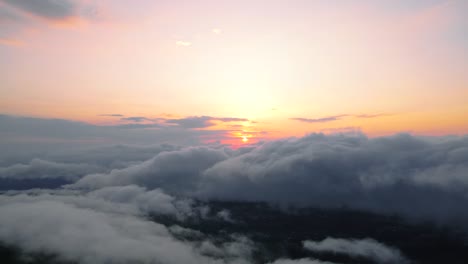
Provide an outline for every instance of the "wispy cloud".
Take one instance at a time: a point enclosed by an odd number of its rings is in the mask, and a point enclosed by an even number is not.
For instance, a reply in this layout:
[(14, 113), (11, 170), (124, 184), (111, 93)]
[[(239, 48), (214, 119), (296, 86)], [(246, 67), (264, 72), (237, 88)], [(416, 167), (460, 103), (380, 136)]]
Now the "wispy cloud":
[(337, 115), (335, 116), (330, 116), (318, 118), (313, 119), (309, 118), (304, 118), (298, 117), (289, 119), (308, 123), (322, 123), (334, 121), (338, 120), (344, 117), (349, 116), (347, 115)]
[(164, 122), (171, 124), (176, 124), (182, 127), (187, 128), (204, 128), (213, 126), (216, 124), (215, 121), (224, 122), (244, 122), (249, 121), (249, 120), (245, 118), (223, 117), (200, 116), (191, 116), (193, 117), (189, 117), (177, 119), (168, 119)]
[(218, 35), (222, 33), (222, 30), (218, 28), (214, 28), (213, 30), (212, 28), (212, 32), (215, 34), (219, 34)]
[(290, 118), (288, 119), (293, 120), (308, 123), (323, 123), (335, 121), (340, 120), (346, 118), (374, 118), (391, 115), (389, 114), (384, 113), (381, 113), (377, 114), (357, 114), (359, 115), (346, 114), (330, 116), (315, 118), (309, 118), (299, 117)]
[(133, 116), (131, 117), (122, 117), (121, 120), (124, 121), (140, 122), (147, 121), (152, 121), (154, 120), (146, 117), (140, 116)]
[(178, 46), (187, 47), (188, 47), (192, 45), (192, 43), (188, 41), (185, 41), (179, 40), (174, 43)]
[(122, 117), (125, 115), (119, 114), (101, 114), (99, 116), (115, 117)]
[(384, 113), (379, 113), (377, 114), (366, 114), (354, 115), (354, 117), (359, 118), (375, 118), (384, 116), (388, 116), (392, 114)]

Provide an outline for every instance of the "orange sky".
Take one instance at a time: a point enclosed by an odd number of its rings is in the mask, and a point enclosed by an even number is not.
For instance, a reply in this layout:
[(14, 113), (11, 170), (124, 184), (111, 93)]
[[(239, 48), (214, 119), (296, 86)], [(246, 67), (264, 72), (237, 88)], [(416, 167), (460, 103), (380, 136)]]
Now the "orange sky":
[(172, 116), (179, 118), (199, 116), (246, 118), (254, 122), (221, 122), (205, 129), (227, 129), (235, 125), (237, 138), (272, 138), (303, 135), (310, 132), (362, 131), (372, 136), (404, 132), (433, 135), (468, 133), (468, 24), (463, 13), (468, 7), (465, 1), (180, 1), (115, 1), (71, 0), (68, 9), (22, 5), (15, 1), (0, 0), (0, 114), (77, 120), (98, 124), (124, 123), (121, 119), (101, 114), (120, 114), (127, 117), (142, 116), (151, 118)]

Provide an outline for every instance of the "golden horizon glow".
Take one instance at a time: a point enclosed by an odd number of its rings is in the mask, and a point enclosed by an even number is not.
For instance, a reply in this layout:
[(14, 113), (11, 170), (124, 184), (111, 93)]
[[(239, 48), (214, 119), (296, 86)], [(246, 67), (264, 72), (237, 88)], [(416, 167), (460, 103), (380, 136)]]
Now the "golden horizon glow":
[[(468, 24), (463, 12), (468, 6), (466, 2), (437, 0), (430, 3), (414, 3), (410, 1), (351, 1), (339, 4), (322, 1), (265, 2), (258, 0), (250, 3), (208, 0), (197, 3), (164, 3), (143, 0), (138, 6), (118, 1), (103, 1), (96, 9), (96, 14), (72, 12), (63, 17), (44, 17), (8, 4), (0, 6), (32, 23), (23, 23), (7, 20), (0, 41), (0, 114), (69, 119), (98, 124), (119, 124), (127, 122), (101, 114), (116, 113), (126, 117), (166, 118), (170, 116), (179, 118), (208, 116), (217, 118), (212, 125), (188, 129), (218, 130), (234, 140), (252, 143), (253, 139), (236, 134), (253, 131), (255, 140), (304, 135), (313, 132), (331, 133), (343, 131), (361, 131), (372, 136), (406, 132), (434, 135), (468, 133), (467, 115), (468, 79), (465, 71), (468, 67)], [(87, 10), (92, 1), (75, 0), (78, 10)], [(225, 122), (226, 118), (248, 119), (249, 121)]]

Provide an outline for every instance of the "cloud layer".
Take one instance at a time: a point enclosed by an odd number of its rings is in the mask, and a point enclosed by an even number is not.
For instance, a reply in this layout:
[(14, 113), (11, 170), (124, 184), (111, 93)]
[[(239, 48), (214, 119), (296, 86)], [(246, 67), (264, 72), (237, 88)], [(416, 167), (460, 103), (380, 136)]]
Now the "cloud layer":
[(300, 206), (315, 206), (327, 208), (337, 208), (345, 206), (355, 209), (369, 210), (381, 213), (396, 214), (418, 219), (426, 219), (444, 222), (462, 222), (468, 218), (465, 208), (468, 203), (466, 192), (468, 188), (468, 181), (466, 177), (468, 169), (468, 139), (464, 137), (442, 138), (421, 138), (404, 134), (380, 138), (370, 139), (361, 134), (331, 135), (314, 134), (304, 138), (283, 140), (271, 142), (240, 152), (230, 152), (225, 150), (202, 147), (185, 149), (160, 154), (149, 160), (137, 165), (103, 174), (92, 174), (81, 179), (72, 186), (79, 188), (96, 188), (132, 184), (163, 189), (173, 193), (207, 199), (262, 201)]
[[(261, 201), (276, 205), (299, 207), (315, 207), (328, 209), (345, 208), (400, 216), (407, 219), (441, 223), (454, 230), (461, 228), (467, 231), (468, 181), (468, 137), (425, 138), (405, 134), (376, 138), (369, 138), (359, 133), (334, 135), (313, 134), (302, 138), (293, 138), (268, 142), (235, 150), (224, 146), (200, 146), (184, 147), (166, 144), (142, 147), (126, 145), (102, 146), (80, 149), (59, 149), (28, 161), (17, 158), (4, 158), (0, 172), (0, 185), (5, 180), (64, 180), (71, 183), (56, 190), (5, 191), (0, 196), (0, 242), (16, 246), (27, 252), (44, 252), (57, 255), (62, 259), (84, 263), (129, 263), (137, 261), (169, 263), (251, 263), (258, 247), (256, 243), (241, 234), (223, 232), (222, 239), (183, 227), (184, 221), (220, 221), (233, 225), (240, 224), (230, 210), (217, 206), (210, 207), (210, 201)], [(290, 259), (268, 259), (272, 263), (328, 263), (315, 258), (317, 252), (331, 252), (359, 259), (363, 258), (380, 263), (402, 263), (407, 260), (398, 250), (371, 239), (343, 239), (329, 238), (314, 241), (306, 238), (303, 250), (311, 253), (306, 258)], [(169, 226), (165, 218), (182, 226)]]

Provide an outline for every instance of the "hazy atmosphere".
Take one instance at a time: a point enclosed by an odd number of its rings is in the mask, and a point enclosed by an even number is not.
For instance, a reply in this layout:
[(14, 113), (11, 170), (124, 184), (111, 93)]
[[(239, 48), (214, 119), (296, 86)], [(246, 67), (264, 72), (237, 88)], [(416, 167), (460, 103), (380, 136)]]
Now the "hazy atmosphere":
[(115, 263), (324, 264), (468, 263), (468, 9), (467, 0), (413, 0), (409, 1), (365, 0), (338, 1), (274, 0), (233, 1), (99, 0), (0, 0), (0, 263), (111, 264)]

